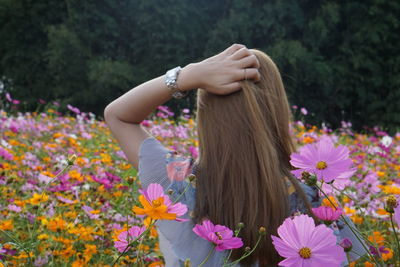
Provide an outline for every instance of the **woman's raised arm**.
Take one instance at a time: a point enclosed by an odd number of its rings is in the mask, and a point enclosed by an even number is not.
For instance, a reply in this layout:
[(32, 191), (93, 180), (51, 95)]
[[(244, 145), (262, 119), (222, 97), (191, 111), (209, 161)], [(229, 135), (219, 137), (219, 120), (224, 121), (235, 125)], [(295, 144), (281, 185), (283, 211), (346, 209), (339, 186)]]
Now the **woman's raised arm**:
[[(144, 139), (150, 136), (140, 125), (143, 120), (160, 105), (171, 99), (171, 92), (165, 83), (165, 75), (159, 77), (144, 83), (132, 89), (109, 104), (104, 111), (104, 118), (118, 142), (130, 163), (137, 169), (138, 165), (138, 154), (140, 146)], [(186, 91), (196, 88), (202, 88), (212, 93), (219, 94), (228, 94), (240, 89), (240, 85), (239, 81), (245, 79), (250, 79), (259, 80), (259, 75), (258, 70), (259, 64), (256, 58), (247, 48), (242, 45), (235, 44), (219, 54), (215, 56), (198, 63), (189, 64), (183, 68), (178, 76), (177, 82), (179, 90)]]

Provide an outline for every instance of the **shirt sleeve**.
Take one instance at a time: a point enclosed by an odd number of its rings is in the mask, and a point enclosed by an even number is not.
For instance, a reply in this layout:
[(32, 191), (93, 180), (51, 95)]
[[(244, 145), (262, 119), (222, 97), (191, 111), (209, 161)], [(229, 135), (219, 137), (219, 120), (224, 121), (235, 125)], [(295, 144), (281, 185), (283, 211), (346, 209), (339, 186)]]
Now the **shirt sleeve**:
[(165, 189), (172, 183), (168, 178), (166, 167), (166, 156), (169, 152), (160, 142), (153, 137), (149, 137), (143, 141), (140, 147), (139, 152), (139, 158), (138, 175), (143, 188), (147, 188), (151, 183), (157, 183), (161, 185)]

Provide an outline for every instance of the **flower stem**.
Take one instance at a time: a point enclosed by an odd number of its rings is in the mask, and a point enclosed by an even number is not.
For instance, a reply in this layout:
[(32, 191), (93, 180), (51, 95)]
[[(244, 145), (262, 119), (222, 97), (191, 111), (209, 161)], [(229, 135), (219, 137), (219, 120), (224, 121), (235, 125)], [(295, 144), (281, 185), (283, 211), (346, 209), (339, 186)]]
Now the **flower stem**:
[(252, 249), (252, 250), (246, 253), (246, 252), (238, 259), (233, 262), (230, 263), (225, 265), (224, 263), (224, 267), (228, 267), (233, 266), (239, 263), (239, 262), (247, 257), (253, 253), (258, 246), (261, 240), (262, 236), (263, 235), (260, 235), (255, 245)]
[[(356, 228), (356, 230), (356, 233), (354, 229), (353, 228), (347, 221), (343, 215), (341, 215), (341, 217), (343, 221), (349, 228), (363, 247), (368, 254), (377, 265), (377, 266), (381, 266), (380, 265), (370, 252), (369, 250), (364, 243), (357, 234), (357, 231), (359, 234), (359, 232)], [(329, 196), (316, 184), (315, 185), (319, 191), (323, 193), (323, 194), (328, 200), (332, 206), (333, 206), (336, 210), (337, 208), (334, 203), (330, 200)], [(379, 252), (379, 247), (378, 250)]]
[(0, 230), (1, 232), (16, 243), (27, 255), (29, 262), (30, 264), (32, 261), (32, 260), (29, 253), (29, 250), (28, 250), (23, 246), (21, 244), (18, 240), (10, 235), (5, 231), (1, 229)]
[(173, 202), (173, 204), (176, 204), (180, 199), (186, 192), (188, 189), (190, 185), (190, 183), (188, 183), (183, 191)]
[(136, 241), (146, 235), (150, 230), (156, 221), (156, 220), (152, 222), (146, 230), (131, 242), (130, 242), (124, 250), (118, 257), (114, 262), (111, 267), (115, 266), (115, 265), (121, 257), (125, 255), (129, 249)]
[(348, 265), (350, 265), (351, 261), (350, 257), (349, 252), (346, 252), (347, 262), (348, 260)]
[(210, 250), (206, 258), (202, 261), (198, 267), (201, 267), (202, 266), (207, 262), (215, 248), (215, 244)]
[[(63, 169), (53, 178), (47, 183), (41, 193), (40, 199), (43, 199), (43, 197), (47, 189), (47, 188), (51, 182), (57, 179), (60, 175), (64, 173), (73, 166), (69, 164)], [(35, 213), (34, 222), (31, 231), (30, 228), (28, 228), (30, 233), (30, 238), (33, 239), (33, 237), (32, 235), (35, 230), (36, 224), (36, 219), (41, 208), (41, 202), (38, 203), (38, 208)]]
[(390, 217), (391, 225), (393, 229), (394, 235), (396, 240), (397, 250), (398, 250), (397, 257), (395, 258), (399, 258), (400, 254), (400, 246), (399, 241), (396, 230), (394, 224), (393, 219), (393, 215), (394, 214), (390, 213)]

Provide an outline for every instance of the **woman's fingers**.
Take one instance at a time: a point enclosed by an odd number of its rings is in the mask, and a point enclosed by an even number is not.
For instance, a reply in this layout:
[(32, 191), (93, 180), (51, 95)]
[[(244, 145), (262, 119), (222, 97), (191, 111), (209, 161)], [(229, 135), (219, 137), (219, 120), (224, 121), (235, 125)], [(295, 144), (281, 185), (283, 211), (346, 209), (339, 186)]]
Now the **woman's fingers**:
[(245, 46), (241, 44), (234, 44), (232, 45), (225, 50), (224, 53), (228, 56), (232, 55), (233, 54), (238, 50), (245, 48)]
[(258, 69), (260, 66), (259, 62), (257, 58), (254, 54), (250, 54), (250, 55), (243, 58), (238, 61), (238, 65), (240, 68), (244, 68), (253, 67)]
[(251, 51), (245, 47), (243, 47), (239, 49), (234, 52), (231, 56), (232, 59), (235, 60), (239, 60), (245, 57), (252, 55)]
[(237, 82), (234, 82), (223, 86), (223, 92), (220, 93), (224, 95), (226, 94), (230, 94), (237, 91), (241, 89), (241, 83)]
[(237, 72), (237, 76), (238, 80), (249, 80), (260, 81), (260, 74), (257, 68), (243, 68), (245, 69), (241, 69)]

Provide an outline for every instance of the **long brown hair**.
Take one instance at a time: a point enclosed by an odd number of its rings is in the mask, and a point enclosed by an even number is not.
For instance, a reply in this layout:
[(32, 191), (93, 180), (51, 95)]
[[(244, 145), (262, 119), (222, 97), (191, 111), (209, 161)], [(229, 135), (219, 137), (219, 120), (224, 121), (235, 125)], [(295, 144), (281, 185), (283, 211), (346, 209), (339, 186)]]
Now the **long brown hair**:
[[(260, 82), (242, 81), (242, 90), (226, 96), (214, 95), (199, 88), (197, 108), (197, 119), (200, 155), (196, 169), (197, 183), (196, 204), (194, 212), (196, 222), (200, 222), (206, 218), (210, 219), (213, 223), (225, 225), (234, 230), (239, 222), (246, 224), (240, 235), (246, 246), (253, 247), (258, 239), (258, 231), (261, 226), (265, 227), (267, 233), (263, 241), (256, 251), (241, 264), (251, 264), (258, 260), (259, 266), (267, 266), (276, 265), (280, 259), (273, 246), (270, 235), (275, 234), (279, 225), (289, 216), (290, 210), (285, 176), (290, 180), (303, 200), (307, 203), (304, 193), (299, 185), (290, 174), (290, 155), (294, 148), (289, 129), (291, 115), (287, 98), (280, 74), (274, 62), (263, 52), (256, 50), (252, 50), (259, 60), (261, 78)], [(231, 259), (238, 259), (243, 253), (244, 248), (234, 251)]]

